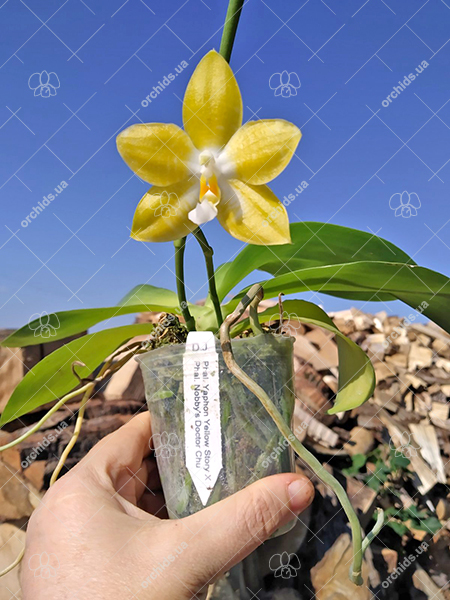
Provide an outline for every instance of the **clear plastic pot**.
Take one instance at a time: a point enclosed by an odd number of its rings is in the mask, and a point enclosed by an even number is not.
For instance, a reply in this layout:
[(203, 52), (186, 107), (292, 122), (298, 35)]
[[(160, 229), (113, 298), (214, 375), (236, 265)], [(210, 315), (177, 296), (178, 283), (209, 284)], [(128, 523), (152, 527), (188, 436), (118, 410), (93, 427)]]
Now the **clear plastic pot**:
[[(269, 475), (293, 471), (293, 455), (290, 447), (258, 399), (234, 377), (225, 365), (219, 341), (215, 340), (219, 363), (220, 413), (222, 453), (222, 468), (206, 502), (206, 507), (240, 490), (254, 481)], [(183, 377), (183, 356), (187, 347), (182, 344), (161, 347), (138, 357), (143, 375), (148, 406), (152, 421), (153, 442), (167, 508), (170, 518), (178, 518), (187, 516), (204, 508), (191, 475), (186, 466), (185, 427)], [(290, 426), (294, 407), (293, 378), (293, 337), (262, 334), (254, 337), (235, 340), (232, 344), (235, 361), (267, 392)]]

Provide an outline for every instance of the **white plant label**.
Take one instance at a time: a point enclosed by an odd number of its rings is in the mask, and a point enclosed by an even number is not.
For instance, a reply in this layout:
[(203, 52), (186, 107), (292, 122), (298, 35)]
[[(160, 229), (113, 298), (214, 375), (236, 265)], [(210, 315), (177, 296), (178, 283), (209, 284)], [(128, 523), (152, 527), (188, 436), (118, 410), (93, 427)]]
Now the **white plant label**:
[(219, 385), (219, 371), (218, 354), (215, 347), (215, 338), (213, 332), (190, 332), (187, 339), (185, 352), (183, 358), (184, 411), (185, 423), (185, 443), (186, 465), (202, 503), (205, 507), (222, 467), (222, 442)]

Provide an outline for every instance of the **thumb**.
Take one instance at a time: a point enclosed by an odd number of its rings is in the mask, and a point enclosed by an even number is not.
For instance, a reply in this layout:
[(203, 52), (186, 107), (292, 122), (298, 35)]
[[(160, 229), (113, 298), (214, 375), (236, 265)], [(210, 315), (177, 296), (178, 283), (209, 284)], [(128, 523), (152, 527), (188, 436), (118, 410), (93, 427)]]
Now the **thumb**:
[(196, 558), (199, 579), (198, 585), (205, 585), (245, 558), (278, 529), (296, 518), (298, 514), (308, 507), (314, 497), (314, 487), (306, 477), (290, 473), (275, 475), (259, 480), (241, 491), (215, 504), (184, 519), (184, 525), (193, 534), (188, 543)]

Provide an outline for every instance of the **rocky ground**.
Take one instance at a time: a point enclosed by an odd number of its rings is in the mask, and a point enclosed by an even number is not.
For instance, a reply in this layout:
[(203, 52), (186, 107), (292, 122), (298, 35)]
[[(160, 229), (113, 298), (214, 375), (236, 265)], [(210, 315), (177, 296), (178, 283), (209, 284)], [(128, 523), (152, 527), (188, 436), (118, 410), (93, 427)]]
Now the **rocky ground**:
[[(328, 332), (289, 321), (283, 324), (284, 331), (296, 336), (295, 351), (296, 431), (302, 431), (302, 440), (343, 484), (359, 513), (363, 527), (371, 529), (374, 510), (378, 505), (385, 509), (388, 521), (366, 557), (364, 570), (367, 585), (357, 589), (348, 582), (346, 565), (350, 548), (345, 518), (333, 494), (309, 473), (316, 486), (316, 496), (313, 506), (301, 523), (287, 536), (269, 542), (216, 586), (212, 597), (245, 600), (255, 594), (260, 598), (337, 600), (341, 598), (450, 599), (450, 417), (450, 336), (432, 323), (423, 324), (380, 313), (371, 316), (352, 309), (331, 315), (338, 327), (368, 353), (376, 370), (377, 384), (373, 397), (365, 405), (344, 415), (329, 416), (327, 412), (337, 388), (338, 352), (333, 336)], [(61, 453), (71, 436), (78, 404), (73, 401), (54, 414), (41, 430), (0, 456), (0, 570), (11, 563), (24, 543), (27, 520), (44, 492)], [(68, 469), (77, 463), (98, 440), (116, 429), (145, 407), (143, 383), (135, 361), (129, 361), (88, 404), (81, 435), (67, 462)], [(55, 343), (21, 349), (0, 348), (0, 412), (23, 374), (59, 344)], [(40, 410), (7, 425), (0, 434), (0, 445), (18, 437), (45, 413)], [(9, 600), (21, 597), (17, 568), (1, 581), (0, 600)], [(280, 571), (269, 558), (280, 555)], [(140, 320), (155, 319), (154, 315), (141, 315)], [(309, 471), (298, 461), (298, 469)]]

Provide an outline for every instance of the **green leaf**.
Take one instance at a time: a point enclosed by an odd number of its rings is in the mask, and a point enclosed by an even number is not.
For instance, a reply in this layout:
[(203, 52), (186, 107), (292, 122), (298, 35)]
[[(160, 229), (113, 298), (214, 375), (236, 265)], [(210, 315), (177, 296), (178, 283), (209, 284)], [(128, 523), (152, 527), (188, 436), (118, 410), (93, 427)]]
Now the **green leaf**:
[(121, 306), (131, 305), (129, 306), (138, 305), (155, 304), (166, 305), (176, 307), (179, 305), (177, 294), (173, 291), (168, 289), (157, 287), (147, 284), (143, 284), (136, 286), (122, 298), (118, 304)]
[(368, 477), (366, 481), (366, 485), (373, 490), (378, 493), (380, 489), (382, 486), (382, 481), (374, 474), (369, 477)]
[(410, 464), (410, 460), (402, 454), (398, 452), (398, 450), (391, 449), (390, 456), (390, 462), (392, 467), (396, 470), (402, 470), (407, 468)]
[[(167, 312), (176, 312), (180, 314), (181, 310), (178, 306), (178, 299), (177, 294), (173, 291), (162, 288), (158, 288), (148, 284), (143, 284), (135, 287), (120, 301), (119, 305), (136, 305), (145, 306), (154, 302), (170, 305), (164, 309)], [(217, 328), (215, 321), (215, 312), (209, 308), (187, 302), (189, 310), (196, 320), (199, 319), (199, 323), (196, 323), (198, 330), (203, 330), (203, 322), (208, 330), (211, 324), (211, 329), (215, 331)], [(141, 310), (153, 310), (145, 308)]]
[[(417, 309), (450, 332), (450, 313), (448, 309), (450, 298), (450, 279), (442, 274), (419, 266), (384, 262), (356, 262), (351, 263), (303, 269), (277, 276), (262, 283), (266, 298), (276, 297), (280, 292), (287, 294), (310, 291), (318, 291), (346, 297), (346, 294), (357, 292), (360, 298), (367, 300), (379, 300), (381, 296), (386, 300), (399, 299)], [(242, 290), (225, 308), (227, 314), (233, 310), (247, 290)], [(418, 315), (412, 314), (413, 321)]]
[[(342, 333), (324, 311), (314, 304), (303, 300), (288, 300), (283, 303), (283, 310), (288, 314), (290, 319), (311, 324), (327, 329), (336, 335), (339, 357), (339, 388), (335, 403), (329, 414), (350, 410), (362, 404), (372, 395), (375, 385), (375, 376), (373, 367), (368, 357), (360, 347)], [(262, 323), (279, 319), (277, 307), (272, 307), (258, 314), (259, 321)], [(243, 320), (232, 331), (233, 337), (250, 326), (248, 320)]]
[(137, 335), (149, 334), (153, 328), (152, 324), (147, 323), (124, 326), (101, 331), (78, 338), (56, 350), (39, 362), (26, 375), (15, 389), (4, 410), (0, 420), (0, 426), (29, 412), (47, 403), (60, 398), (75, 388), (79, 382), (72, 372), (71, 366), (74, 361), (80, 361), (87, 367), (78, 367), (77, 372), (82, 378), (88, 377), (102, 362), (124, 342)]
[(420, 510), (414, 505), (409, 506), (411, 507), (406, 507), (403, 512), (404, 512), (409, 516), (415, 519), (420, 520), (426, 519), (428, 516), (428, 512), (425, 510)]
[(442, 524), (437, 517), (432, 516), (428, 518), (420, 521), (416, 526), (417, 529), (422, 530), (434, 535), (436, 533), (442, 528)]
[(53, 313), (45, 316), (45, 321), (42, 316), (19, 329), (5, 339), (0, 345), (10, 347), (24, 347), (59, 340), (83, 332), (102, 321), (123, 315), (145, 311), (166, 312), (180, 312), (178, 307), (153, 304), (140, 304), (136, 305), (116, 306), (102, 308), (82, 309)]
[(220, 266), (217, 270), (216, 280), (219, 296), (222, 300), (234, 287), (255, 270), (262, 270), (278, 275), (307, 268), (363, 261), (379, 261), (415, 264), (409, 256), (393, 244), (370, 233), (337, 225), (314, 222), (291, 223), (291, 232), (292, 244), (266, 247), (247, 245), (233, 261)]
[(405, 524), (398, 521), (392, 520), (387, 520), (386, 525), (393, 529), (395, 533), (401, 537), (410, 531), (408, 528)]
[(346, 475), (349, 476), (357, 475), (365, 465), (367, 461), (367, 456), (363, 454), (357, 454), (352, 456), (352, 463), (351, 467), (346, 468), (341, 471)]

